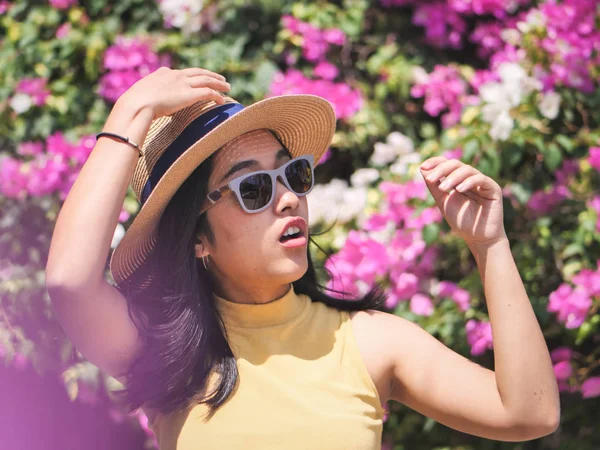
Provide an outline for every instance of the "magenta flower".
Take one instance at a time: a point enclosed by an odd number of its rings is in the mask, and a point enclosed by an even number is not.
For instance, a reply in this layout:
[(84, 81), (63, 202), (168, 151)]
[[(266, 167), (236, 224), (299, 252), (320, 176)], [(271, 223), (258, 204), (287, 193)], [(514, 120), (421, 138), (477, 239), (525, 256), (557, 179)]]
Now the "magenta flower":
[(558, 381), (565, 381), (570, 378), (573, 374), (573, 370), (569, 361), (561, 361), (553, 365), (554, 372), (556, 377)]
[(598, 232), (600, 232), (600, 196), (595, 196), (587, 204), (589, 208), (593, 209), (596, 213), (597, 217), (596, 230)]
[(363, 107), (363, 97), (359, 89), (354, 90), (345, 83), (337, 83), (327, 80), (313, 80), (306, 78), (299, 70), (290, 70), (285, 73), (280, 73), (276, 74), (270, 87), (270, 92), (267, 97), (289, 94), (311, 94), (320, 96), (331, 102), (334, 108), (337, 118), (342, 119), (347, 119), (351, 117)]
[(565, 346), (561, 346), (553, 350), (550, 354), (552, 362), (556, 364), (557, 363), (563, 361), (567, 361), (573, 358), (573, 350)]
[(563, 283), (558, 289), (550, 294), (547, 311), (557, 313), (557, 317), (558, 321), (565, 324), (565, 327), (571, 329), (579, 327), (584, 321), (592, 302), (588, 292), (584, 289), (580, 288), (573, 289), (570, 285)]
[(480, 321), (472, 319), (466, 323), (466, 329), (467, 341), (471, 347), (471, 355), (480, 355), (489, 349), (493, 349), (493, 341), (491, 325), (488, 321)]
[(37, 106), (41, 106), (45, 104), (47, 98), (50, 94), (50, 90), (46, 89), (47, 79), (40, 77), (35, 78), (24, 78), (19, 81), (15, 89), (15, 92), (29, 95), (33, 100), (34, 104)]
[(568, 186), (556, 184), (546, 191), (538, 191), (533, 194), (526, 205), (533, 217), (550, 214), (563, 200), (573, 197), (568, 187)]
[(104, 56), (104, 67), (109, 70), (100, 80), (99, 94), (110, 101), (114, 102), (128, 89), (137, 81), (145, 76), (161, 67), (170, 65), (170, 57), (167, 55), (158, 55), (151, 48), (150, 42), (138, 39), (128, 39), (119, 35), (116, 40), (114, 45), (107, 49)]
[(586, 380), (581, 386), (582, 398), (591, 398), (600, 396), (600, 376), (594, 376), (596, 377), (591, 377)]
[(22, 198), (26, 195), (27, 175), (28, 166), (21, 161), (10, 157), (6, 157), (2, 161), (0, 168), (0, 193), (7, 197), (16, 199), (18, 198)]
[(591, 147), (589, 151), (589, 156), (587, 160), (590, 165), (595, 169), (600, 172), (600, 147)]
[[(600, 296), (600, 268), (598, 270), (594, 271), (587, 269), (583, 269), (576, 275), (572, 278), (572, 282), (579, 287), (583, 288), (588, 292), (590, 296)], [(600, 266), (600, 259), (598, 262), (599, 268)]]
[(54, 8), (64, 10), (62, 9), (67, 9), (77, 4), (77, 0), (49, 0), (50, 5)]
[(434, 311), (434, 307), (430, 297), (420, 293), (418, 293), (411, 297), (410, 304), (410, 308), (412, 313), (423, 316), (428, 316), (432, 315)]
[(44, 148), (43, 142), (28, 141), (20, 143), (17, 149), (17, 154), (24, 156), (33, 156), (41, 154), (43, 152)]
[(451, 48), (458, 49), (462, 48), (462, 38), (466, 31), (466, 22), (460, 15), (450, 8), (446, 2), (439, 1), (432, 3), (418, 3), (412, 19), (413, 24), (425, 27), (425, 39), (427, 43), (439, 48)]
[(442, 297), (449, 298), (453, 300), (461, 311), (468, 311), (470, 304), (470, 295), (468, 291), (460, 287), (455, 283), (448, 281), (439, 281), (437, 288), (437, 296)]
[(332, 275), (329, 286), (335, 289), (347, 291), (354, 293), (357, 288), (361, 291), (373, 286), (378, 277), (382, 277), (386, 274), (388, 265), (388, 259), (387, 250), (385, 246), (375, 240), (363, 237), (356, 230), (351, 230), (348, 235), (345, 245), (338, 253), (331, 256), (325, 263), (325, 267)]
[(436, 65), (433, 72), (429, 74), (426, 80), (418, 81), (411, 89), (411, 95), (416, 98), (424, 97), (424, 109), (431, 116), (436, 117), (445, 112), (442, 116), (442, 124), (446, 128), (458, 123), (463, 106), (468, 102), (469, 98), (467, 94), (468, 86), (456, 68)]
[(334, 65), (326, 61), (321, 61), (315, 67), (313, 71), (314, 75), (323, 79), (328, 80), (333, 80), (338, 76), (339, 72), (338, 68)]
[(70, 23), (63, 23), (57, 30), (55, 36), (57, 39), (61, 39), (67, 36), (69, 33), (72, 27)]
[(294, 35), (299, 35), (303, 37), (302, 50), (303, 57), (307, 60), (313, 62), (323, 61), (331, 44), (341, 46), (346, 42), (346, 36), (344, 32), (337, 28), (333, 28), (322, 30), (307, 22), (304, 22), (290, 15), (284, 15), (282, 18), (283, 27), (288, 31)]

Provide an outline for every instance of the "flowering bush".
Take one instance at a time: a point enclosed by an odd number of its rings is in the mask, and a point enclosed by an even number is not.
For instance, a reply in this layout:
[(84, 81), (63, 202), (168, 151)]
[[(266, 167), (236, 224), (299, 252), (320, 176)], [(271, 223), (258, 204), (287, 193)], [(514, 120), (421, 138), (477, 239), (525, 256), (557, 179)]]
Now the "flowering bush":
[[(150, 0), (118, 2), (51, 0), (45, 3), (0, 1), (0, 20), (3, 38), (0, 97), (0, 357), (13, 369), (34, 365), (38, 371), (57, 374), (73, 401), (93, 403), (117, 383), (81, 358), (61, 332), (44, 288), (44, 268), (56, 213), (95, 144), (93, 136), (102, 126), (115, 100), (133, 83), (162, 65), (179, 68), (197, 65), (224, 74), (232, 85), (231, 95), (245, 104), (285, 93), (309, 93), (323, 96), (333, 104), (339, 122), (331, 147), (317, 169), (318, 183), (309, 196), (311, 230), (332, 229), (314, 239), (332, 255), (314, 254), (323, 267), (322, 282), (356, 295), (376, 284), (387, 290), (387, 310), (416, 322), (447, 345), (487, 367), (493, 367), (493, 337), (477, 267), (464, 243), (452, 234), (429, 195), (416, 167), (433, 154), (460, 159), (497, 180), (504, 192), (505, 225), (519, 270), (547, 340), (563, 401), (563, 420), (559, 431), (540, 442), (523, 443), (519, 448), (599, 448), (600, 437), (593, 414), (600, 397), (600, 104), (600, 13), (594, 0), (382, 0), (378, 2), (293, 2), (262, 0), (242, 5), (238, 2)], [(458, 434), (400, 405), (386, 405), (385, 448), (509, 449), (517, 447)], [(112, 242), (114, 249), (140, 205), (128, 191)], [(148, 446), (156, 443), (143, 414), (131, 421), (148, 433)], [(116, 422), (125, 418), (111, 403), (104, 405)]]

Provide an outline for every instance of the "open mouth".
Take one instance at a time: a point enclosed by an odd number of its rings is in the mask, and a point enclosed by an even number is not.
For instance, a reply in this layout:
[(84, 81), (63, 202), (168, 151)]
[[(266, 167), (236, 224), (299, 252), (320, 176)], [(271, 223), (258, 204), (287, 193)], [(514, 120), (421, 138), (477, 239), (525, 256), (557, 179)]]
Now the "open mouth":
[(301, 233), (300, 231), (298, 232), (293, 234), (287, 235), (285, 235), (280, 238), (280, 242), (284, 243), (285, 242), (302, 237), (303, 237), (302, 231)]

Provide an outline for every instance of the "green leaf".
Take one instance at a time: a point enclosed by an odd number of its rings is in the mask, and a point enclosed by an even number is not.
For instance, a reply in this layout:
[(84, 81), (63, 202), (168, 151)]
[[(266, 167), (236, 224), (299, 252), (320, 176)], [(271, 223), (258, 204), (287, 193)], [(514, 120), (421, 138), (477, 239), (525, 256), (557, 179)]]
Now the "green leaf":
[(573, 140), (572, 140), (568, 137), (564, 135), (559, 135), (555, 136), (556, 141), (568, 152), (566, 153), (570, 153), (574, 150), (575, 146)]
[(431, 245), (437, 241), (439, 237), (440, 230), (440, 226), (436, 223), (432, 223), (425, 226), (422, 231), (423, 239), (427, 245)]
[(464, 144), (463, 149), (463, 160), (468, 162), (473, 160), (474, 156), (476, 155), (479, 150), (480, 146), (479, 145), (479, 141), (475, 138), (471, 138)]
[(559, 147), (556, 143), (552, 142), (547, 147), (543, 152), (544, 154), (544, 163), (550, 171), (555, 171), (562, 163), (562, 154)]

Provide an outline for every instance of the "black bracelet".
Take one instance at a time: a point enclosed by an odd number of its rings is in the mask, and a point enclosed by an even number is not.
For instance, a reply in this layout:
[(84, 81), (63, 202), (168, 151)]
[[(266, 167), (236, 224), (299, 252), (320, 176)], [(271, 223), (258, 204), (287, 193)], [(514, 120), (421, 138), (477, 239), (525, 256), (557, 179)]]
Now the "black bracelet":
[(135, 143), (131, 141), (128, 137), (109, 132), (101, 132), (96, 135), (96, 140), (101, 137), (103, 136), (112, 137), (120, 140), (132, 146), (138, 150), (140, 158), (143, 154), (141, 148)]

